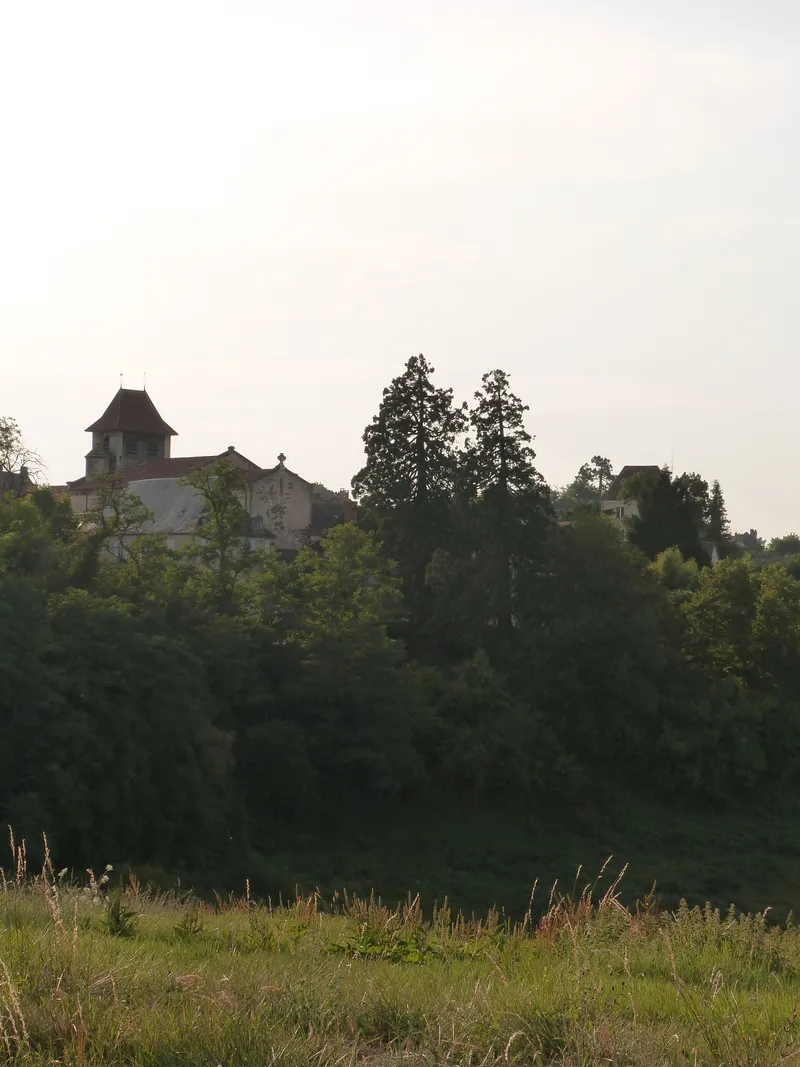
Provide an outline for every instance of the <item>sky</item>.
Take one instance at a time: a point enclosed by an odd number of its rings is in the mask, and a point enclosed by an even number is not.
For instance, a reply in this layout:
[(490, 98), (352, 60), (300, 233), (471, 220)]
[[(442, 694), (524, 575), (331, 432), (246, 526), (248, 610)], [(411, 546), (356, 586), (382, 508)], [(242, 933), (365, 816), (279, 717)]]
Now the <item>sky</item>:
[(431, 0), (157, 1), (121, 3), (0, 2), (0, 415), (15, 417), (56, 484), (81, 476), (89, 440), (83, 429), (101, 415), (119, 385), (146, 387), (164, 418), (178, 430), (173, 455), (214, 454), (230, 445), (267, 467), (284, 451), (292, 470), (335, 489), (346, 486), (362, 462), (361, 433), (377, 409), (383, 387), (420, 351), (435, 365), (437, 383), (470, 400), (484, 372), (501, 366), (526, 404), (540, 469), (551, 484), (565, 484), (594, 453), (625, 463), (667, 463), (722, 483), (733, 526), (771, 536), (800, 529), (796, 450), (800, 380), (797, 284), (800, 265), (800, 6), (793, 0)]

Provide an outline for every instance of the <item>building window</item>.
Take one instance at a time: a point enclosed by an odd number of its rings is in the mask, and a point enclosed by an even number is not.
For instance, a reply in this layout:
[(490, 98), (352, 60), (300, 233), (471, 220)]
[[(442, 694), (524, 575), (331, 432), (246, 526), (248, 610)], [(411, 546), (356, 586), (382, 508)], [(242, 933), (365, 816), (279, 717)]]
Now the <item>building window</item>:
[(158, 442), (154, 440), (148, 441), (147, 449), (147, 453), (149, 457), (154, 458), (158, 457), (159, 451)]
[(110, 440), (109, 435), (104, 435), (102, 442), (102, 449), (105, 454), (110, 454)]
[(137, 442), (132, 439), (128, 439), (126, 447), (126, 455), (129, 457), (133, 457), (137, 455)]

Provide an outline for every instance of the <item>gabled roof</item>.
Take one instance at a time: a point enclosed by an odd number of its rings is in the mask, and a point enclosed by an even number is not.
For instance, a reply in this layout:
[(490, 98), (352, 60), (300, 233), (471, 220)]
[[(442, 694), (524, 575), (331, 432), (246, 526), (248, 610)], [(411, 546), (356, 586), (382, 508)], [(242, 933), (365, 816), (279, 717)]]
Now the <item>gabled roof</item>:
[[(158, 458), (144, 459), (123, 468), (117, 473), (127, 484), (156, 480), (176, 480), (183, 477), (193, 470), (209, 467), (221, 460), (235, 456), (244, 461), (243, 469), (249, 477), (259, 476), (262, 472), (253, 461), (230, 448), (219, 455), (205, 456)], [(73, 492), (83, 492), (93, 487), (93, 480), (84, 476), (67, 484), (67, 488)]]
[(298, 474), (285, 467), (280, 463), (274, 467), (255, 470), (250, 473), (251, 481), (257, 481), (262, 477), (274, 474), (282, 471), (288, 476), (307, 486), (312, 487), (314, 483), (309, 482)]
[(235, 456), (244, 462), (243, 470), (250, 476), (258, 476), (261, 472), (259, 466), (232, 448), (218, 455), (206, 456), (159, 458), (145, 459), (124, 468), (120, 472), (122, 478), (127, 482), (160, 479), (175, 479), (183, 477), (192, 470), (208, 467), (224, 459), (230, 460)]
[[(146, 459), (124, 468), (117, 473), (126, 482), (160, 479), (178, 479), (192, 470), (210, 465), (219, 457), (212, 456), (193, 457), (161, 458)], [(91, 489), (95, 483), (93, 479), (85, 476), (67, 483), (67, 488), (73, 492), (82, 492)]]
[(210, 466), (221, 457), (213, 456), (197, 456), (193, 457), (158, 458), (146, 459), (126, 467), (119, 472), (124, 481), (129, 482), (159, 479), (176, 479), (184, 476), (193, 470)]
[(116, 431), (145, 433), (166, 436), (176, 436), (177, 432), (168, 425), (161, 417), (146, 391), (120, 388), (101, 418), (87, 428), (87, 432), (109, 433)]
[(604, 501), (609, 500), (617, 500), (624, 482), (635, 475), (643, 473), (658, 475), (661, 468), (656, 465), (625, 465), (613, 479), (606, 490), (603, 496)]

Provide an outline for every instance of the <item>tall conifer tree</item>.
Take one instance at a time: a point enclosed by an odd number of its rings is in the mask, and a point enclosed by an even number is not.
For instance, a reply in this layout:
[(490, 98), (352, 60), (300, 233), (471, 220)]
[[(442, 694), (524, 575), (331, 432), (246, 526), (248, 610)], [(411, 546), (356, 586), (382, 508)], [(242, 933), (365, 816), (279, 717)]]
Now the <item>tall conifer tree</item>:
[(410, 358), (403, 374), (395, 378), (384, 391), (379, 410), (363, 436), (367, 462), (352, 482), (354, 493), (364, 508), (367, 525), (377, 532), (389, 553), (398, 561), (407, 600), (415, 622), (420, 623), (426, 616), (426, 571), (432, 555), (447, 539), (450, 502), (458, 467), (457, 440), (466, 429), (465, 407), (455, 406), (452, 389), (437, 388), (431, 380), (435, 370), (422, 355)]
[(466, 450), (465, 463), (468, 483), (477, 507), (480, 548), (490, 563), (492, 599), (498, 629), (508, 632), (513, 626), (515, 573), (518, 562), (532, 553), (541, 537), (545, 517), (549, 511), (548, 492), (542, 477), (534, 465), (535, 453), (531, 445), (532, 438), (524, 426), (524, 416), (528, 408), (510, 389), (508, 374), (498, 369), (483, 375), (482, 389), (475, 393), (475, 404), (469, 416), (473, 435)]
[(456, 440), (466, 427), (464, 409), (454, 406), (452, 389), (436, 388), (431, 380), (435, 370), (422, 355), (410, 358), (403, 374), (395, 378), (383, 392), (383, 398), (378, 412), (364, 432), (366, 464), (353, 480), (354, 493), (369, 507), (392, 508), (408, 504), (423, 507), (438, 498), (445, 497), (452, 491), (456, 468)]
[(719, 481), (714, 480), (709, 498), (708, 511), (707, 534), (708, 540), (717, 544), (720, 556), (724, 558), (734, 553), (734, 544), (723, 495)]

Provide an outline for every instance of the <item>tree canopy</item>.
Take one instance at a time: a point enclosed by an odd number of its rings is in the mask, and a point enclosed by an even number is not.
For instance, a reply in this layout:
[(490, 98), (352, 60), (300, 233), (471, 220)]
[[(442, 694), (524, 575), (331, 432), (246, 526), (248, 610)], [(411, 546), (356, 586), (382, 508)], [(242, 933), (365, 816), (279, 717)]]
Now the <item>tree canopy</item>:
[(268, 852), (274, 828), (334, 827), (339, 813), (398, 811), (443, 800), (454, 805), (534, 804), (544, 795), (586, 802), (607, 776), (659, 794), (724, 802), (752, 791), (793, 787), (800, 764), (800, 538), (775, 538), (763, 562), (731, 554), (712, 568), (702, 543), (732, 544), (721, 487), (694, 473), (639, 475), (624, 487), (639, 512), (627, 525), (597, 513), (613, 467), (600, 453), (581, 467), (573, 484), (587, 495), (567, 520), (557, 521), (533, 450), (526, 406), (502, 370), (488, 371), (466, 412), (449, 389), (434, 386), (428, 362), (416, 356), (390, 385), (365, 436), (366, 463), (354, 480), (364, 507), (358, 523), (340, 523), (298, 553), (254, 552), (241, 471), (226, 459), (185, 479), (203, 501), (203, 518), (188, 549), (173, 552), (151, 528), (149, 513), (118, 476), (98, 479), (93, 508), (79, 516), (57, 492), (42, 487), (0, 500), (0, 727), (0, 816), (30, 837), (47, 828), (59, 863), (113, 859), (161, 865), (172, 871), (224, 866)]

